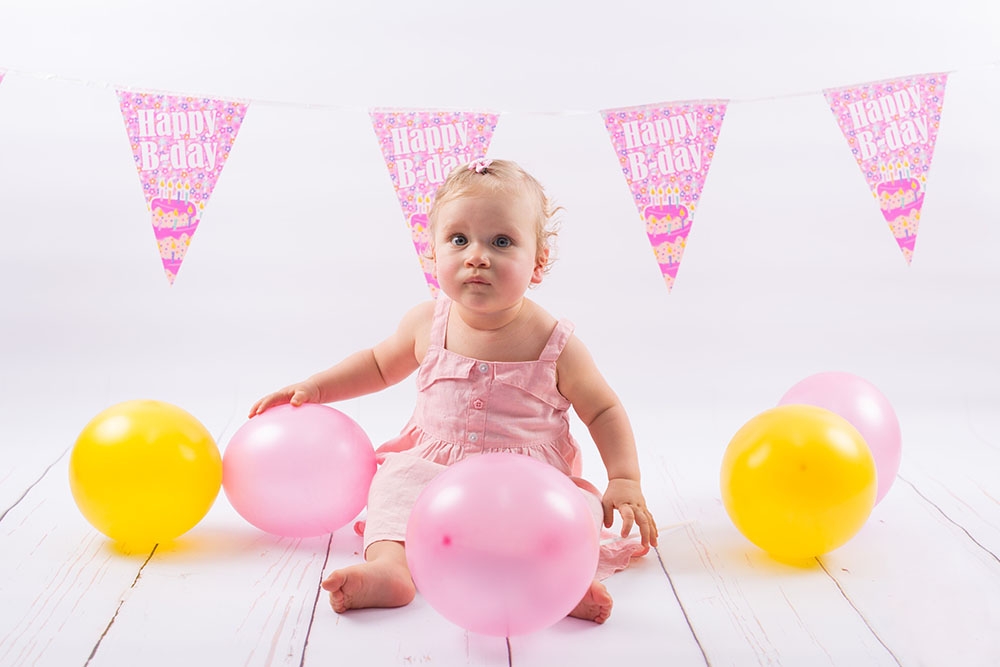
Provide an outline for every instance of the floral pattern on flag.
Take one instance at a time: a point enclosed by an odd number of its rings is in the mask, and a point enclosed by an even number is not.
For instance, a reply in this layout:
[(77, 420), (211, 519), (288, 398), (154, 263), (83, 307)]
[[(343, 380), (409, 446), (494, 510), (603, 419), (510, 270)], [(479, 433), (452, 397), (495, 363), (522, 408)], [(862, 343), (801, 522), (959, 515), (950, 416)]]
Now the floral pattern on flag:
[(118, 90), (119, 102), (147, 205), (152, 217), (152, 225), (162, 264), (169, 283), (173, 284), (221, 172), (229, 156), (246, 113), (247, 105), (239, 102), (201, 97), (140, 93)]
[(424, 276), (433, 296), (437, 296), (440, 287), (434, 275), (433, 262), (431, 258), (428, 216), (436, 190), (454, 168), (486, 155), (498, 120), (498, 115), (493, 113), (456, 111), (389, 109), (372, 109), (369, 114), (394, 188), (397, 194)]
[(879, 207), (907, 263), (911, 262), (918, 232), (927, 179), (940, 124), (947, 73), (918, 75), (834, 89), (823, 90), (827, 101)]
[(672, 290), (692, 226), (694, 216), (715, 151), (727, 105), (727, 100), (675, 102), (602, 110), (602, 117), (634, 201), (642, 220), (668, 290)]

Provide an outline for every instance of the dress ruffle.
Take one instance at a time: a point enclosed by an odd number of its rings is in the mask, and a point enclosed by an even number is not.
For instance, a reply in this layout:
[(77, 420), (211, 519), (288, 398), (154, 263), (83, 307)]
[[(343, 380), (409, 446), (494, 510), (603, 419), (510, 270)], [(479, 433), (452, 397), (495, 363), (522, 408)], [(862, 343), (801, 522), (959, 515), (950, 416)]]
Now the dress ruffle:
[[(469, 443), (455, 443), (428, 433), (412, 421), (403, 430), (400, 434), (381, 445), (376, 451), (376, 460), (380, 465), (384, 462), (386, 454), (405, 452), (447, 467), (471, 455)], [(562, 439), (504, 446), (488, 446), (481, 449), (480, 453), (493, 452), (507, 452), (525, 455), (551, 465), (569, 476), (580, 476), (582, 468), (579, 446), (568, 431)]]

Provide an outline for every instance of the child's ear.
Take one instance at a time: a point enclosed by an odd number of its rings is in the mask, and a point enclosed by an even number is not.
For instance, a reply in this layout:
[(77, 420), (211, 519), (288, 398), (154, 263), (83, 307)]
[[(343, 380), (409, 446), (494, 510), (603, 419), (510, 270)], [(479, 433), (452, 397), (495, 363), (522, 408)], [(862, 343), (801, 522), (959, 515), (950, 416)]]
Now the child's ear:
[(531, 284), (538, 284), (542, 281), (549, 258), (549, 247), (544, 247), (537, 257), (531, 280)]

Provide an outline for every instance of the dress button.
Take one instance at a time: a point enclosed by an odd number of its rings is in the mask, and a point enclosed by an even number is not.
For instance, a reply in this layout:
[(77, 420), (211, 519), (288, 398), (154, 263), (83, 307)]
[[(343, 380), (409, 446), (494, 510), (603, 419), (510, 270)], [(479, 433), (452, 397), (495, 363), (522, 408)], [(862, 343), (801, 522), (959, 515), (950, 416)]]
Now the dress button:
[(475, 399), (472, 404), (475, 409), (482, 409), (484, 406), (484, 402), (480, 399)]
[(476, 433), (470, 433), (468, 437), (469, 441), (472, 442), (476, 442), (478, 439), (478, 434)]
[(484, 363), (480, 363), (478, 367), (478, 370), (482, 373), (486, 373), (489, 369), (489, 368), (488, 364)]

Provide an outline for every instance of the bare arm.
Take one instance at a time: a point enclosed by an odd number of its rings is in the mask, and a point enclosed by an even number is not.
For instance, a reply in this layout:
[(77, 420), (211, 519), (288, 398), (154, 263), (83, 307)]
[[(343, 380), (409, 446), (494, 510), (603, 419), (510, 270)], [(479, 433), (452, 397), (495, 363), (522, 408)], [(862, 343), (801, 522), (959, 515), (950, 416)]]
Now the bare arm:
[(641, 491), (639, 462), (633, 432), (626, 412), (620, 400), (598, 370), (589, 352), (580, 340), (572, 336), (561, 354), (557, 366), (559, 390), (573, 405), (576, 412), (588, 429), (599, 451), (608, 474), (609, 483), (603, 499), (605, 526), (610, 527), (613, 522), (613, 513), (616, 509), (623, 518), (622, 536), (629, 534), (633, 524), (638, 524), (643, 544), (657, 546), (657, 530), (654, 518), (648, 509)]
[(249, 416), (253, 417), (276, 405), (287, 403), (298, 406), (304, 403), (329, 403), (377, 392), (406, 378), (417, 368), (426, 344), (420, 345), (426, 334), (434, 303), (425, 303), (413, 308), (405, 315), (394, 333), (373, 347), (356, 352), (328, 369), (319, 372), (300, 382), (287, 386), (256, 401), (250, 410)]

